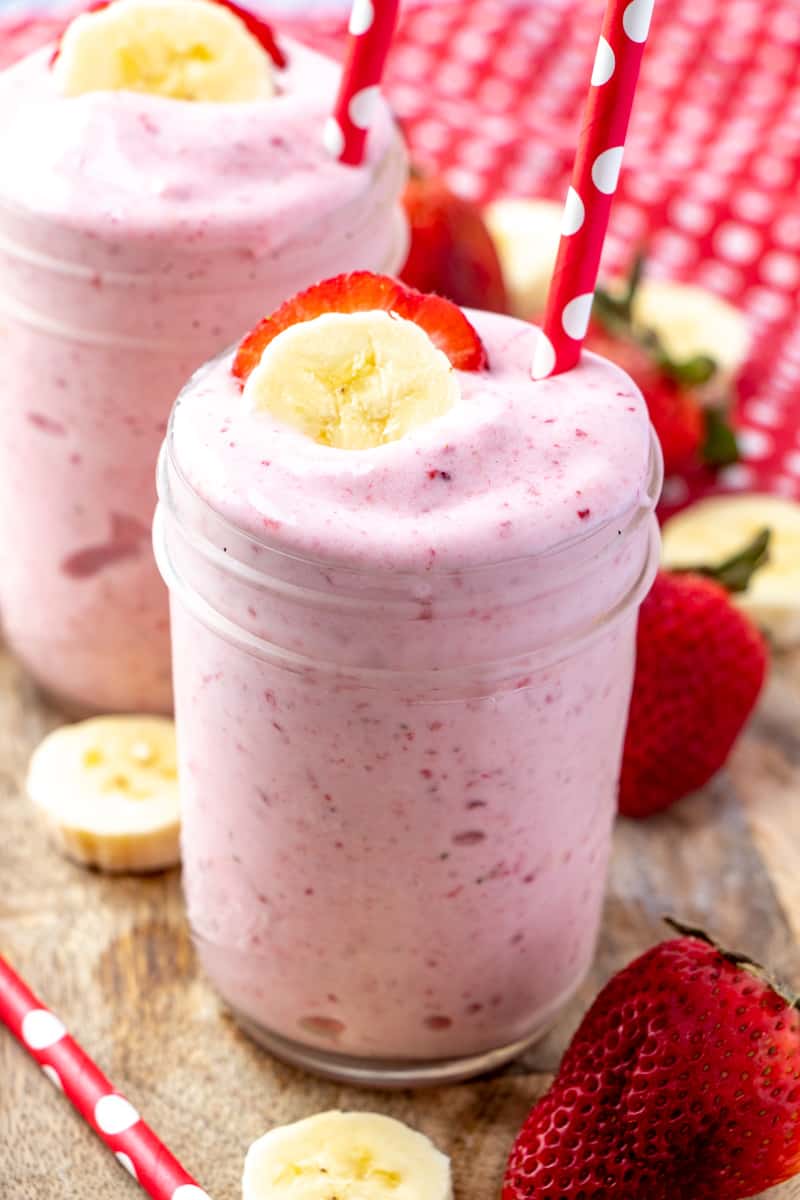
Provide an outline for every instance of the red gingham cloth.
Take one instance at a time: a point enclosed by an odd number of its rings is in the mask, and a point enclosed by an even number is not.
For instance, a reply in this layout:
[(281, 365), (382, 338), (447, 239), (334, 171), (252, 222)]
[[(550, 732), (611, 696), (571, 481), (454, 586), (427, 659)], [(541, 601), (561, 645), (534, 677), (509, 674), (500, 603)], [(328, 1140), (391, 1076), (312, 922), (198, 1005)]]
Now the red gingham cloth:
[[(666, 498), (670, 507), (710, 489), (769, 490), (800, 499), (800, 4), (797, 0), (658, 0), (603, 261), (608, 270), (624, 269), (635, 249), (646, 245), (652, 273), (699, 283), (733, 301), (749, 315), (755, 347), (742, 381), (740, 415), (742, 462), (721, 472), (713, 485), (707, 477), (668, 481)], [(564, 199), (605, 0), (425, 0), (404, 8), (388, 67), (386, 91), (405, 127), (415, 159), (443, 173), (455, 189), (481, 202), (503, 193)], [(278, 34), (283, 29), (340, 58), (345, 44), (345, 19), (339, 15), (273, 21)], [(11, 21), (4, 41), (0, 25), (0, 61), (52, 36), (53, 21), (25, 29)]]

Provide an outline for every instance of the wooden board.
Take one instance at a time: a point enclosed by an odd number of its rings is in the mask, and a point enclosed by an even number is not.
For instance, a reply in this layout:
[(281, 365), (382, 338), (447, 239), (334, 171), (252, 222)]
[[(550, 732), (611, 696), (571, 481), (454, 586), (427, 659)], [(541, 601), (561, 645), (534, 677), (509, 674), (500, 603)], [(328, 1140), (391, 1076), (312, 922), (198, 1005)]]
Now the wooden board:
[[(729, 767), (705, 793), (646, 823), (619, 823), (602, 940), (592, 978), (548, 1039), (501, 1073), (472, 1083), (420, 1092), (370, 1093), (314, 1079), (273, 1060), (240, 1035), (196, 970), (181, 900), (178, 872), (147, 879), (108, 879), (68, 864), (45, 844), (21, 789), (29, 751), (60, 716), (42, 704), (18, 668), (0, 650), (0, 947), (216, 1200), (239, 1200), (242, 1159), (249, 1143), (272, 1125), (331, 1107), (376, 1108), (419, 1126), (453, 1157), (457, 1200), (489, 1200), (497, 1195), (509, 1144), (533, 1100), (544, 1090), (580, 1014), (605, 978), (666, 933), (659, 918), (667, 911), (711, 929), (719, 938), (766, 961), (800, 989), (800, 654), (779, 664), (758, 714)], [(0, 1197), (5, 1200), (135, 1199), (142, 1194), (11, 1038), (0, 1031)], [(800, 1179), (770, 1192), (770, 1200), (800, 1200)]]

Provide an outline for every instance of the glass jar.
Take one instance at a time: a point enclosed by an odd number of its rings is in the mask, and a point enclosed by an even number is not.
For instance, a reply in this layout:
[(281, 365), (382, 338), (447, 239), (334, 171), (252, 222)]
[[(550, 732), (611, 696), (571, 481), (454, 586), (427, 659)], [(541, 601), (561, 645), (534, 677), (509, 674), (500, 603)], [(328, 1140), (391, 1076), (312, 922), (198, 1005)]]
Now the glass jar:
[(321, 131), (339, 78), (336, 65), (289, 40), (289, 66), (281, 77), (282, 95), (260, 104), (196, 105), (135, 93), (94, 93), (67, 99), (54, 93), (47, 49), (0, 74), (0, 146), (5, 164), (0, 183), (0, 326), (5, 392), (0, 415), (0, 609), (6, 641), (42, 687), (75, 714), (96, 711), (170, 711), (172, 706), (167, 596), (152, 559), (153, 473), (174, 396), (194, 369), (294, 293), (328, 275), (352, 269), (396, 270), (404, 261), (408, 233), (398, 202), (405, 177), (405, 155), (387, 109), (381, 105), (366, 164), (354, 169), (333, 162), (321, 146)]
[(545, 1031), (584, 978), (594, 955), (616, 808), (616, 788), (633, 675), (637, 610), (657, 568), (659, 541), (653, 510), (661, 485), (661, 456), (653, 441), (647, 496), (623, 518), (546, 553), (457, 572), (385, 573), (342, 569), (278, 552), (227, 522), (182, 477), (169, 436), (160, 459), (154, 542), (159, 567), (170, 589), (183, 816), (184, 885), (191, 927), (204, 969), (245, 1030), (279, 1057), (335, 1078), (377, 1085), (412, 1085), (464, 1078), (509, 1060)]

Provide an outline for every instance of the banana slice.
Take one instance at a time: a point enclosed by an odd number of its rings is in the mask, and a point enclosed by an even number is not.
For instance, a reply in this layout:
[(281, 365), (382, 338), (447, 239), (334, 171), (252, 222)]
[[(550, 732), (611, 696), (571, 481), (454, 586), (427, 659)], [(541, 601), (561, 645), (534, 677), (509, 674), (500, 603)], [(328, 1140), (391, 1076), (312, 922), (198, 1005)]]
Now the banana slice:
[(541, 199), (529, 200), (508, 198), (495, 201), (487, 206), (484, 216), (499, 256), (513, 314), (523, 319), (532, 320), (543, 313), (558, 249), (563, 210), (563, 206), (555, 202)]
[(777, 647), (788, 648), (800, 644), (800, 504), (777, 496), (754, 494), (706, 499), (695, 504), (671, 518), (662, 528), (662, 557), (667, 567), (701, 564), (714, 565), (739, 550), (761, 529), (769, 528), (772, 534), (768, 561), (754, 573), (747, 591), (733, 595), (732, 599), (766, 632)]
[(272, 1130), (251, 1145), (245, 1160), (242, 1190), (243, 1200), (330, 1200), (446, 1200), (452, 1200), (450, 1161), (425, 1136), (396, 1120), (376, 1113), (329, 1111)]
[(124, 90), (150, 93), (179, 100), (229, 102), (249, 101), (271, 96), (274, 91), (273, 61), (236, 14), (212, 0), (115, 0), (106, 8), (77, 16), (66, 29), (52, 70), (57, 86), (69, 98), (92, 91)]
[(732, 398), (732, 385), (749, 355), (751, 339), (748, 323), (743, 313), (716, 295), (698, 286), (669, 281), (645, 278), (638, 287), (632, 306), (633, 325), (656, 332), (669, 357), (677, 361), (686, 361), (699, 355), (710, 356), (717, 365), (717, 371), (709, 382), (698, 390), (700, 401), (710, 406), (721, 407), (729, 405)]
[(27, 782), (29, 796), (45, 820), (57, 844), (73, 860), (111, 872), (147, 872), (163, 869), (179, 862), (179, 809), (174, 724), (167, 718), (138, 716), (100, 717), (56, 729), (39, 744), (30, 761)]
[(349, 313), (328, 313), (285, 329), (267, 346), (259, 363), (247, 380), (243, 397), (255, 410), (266, 410), (321, 444), (344, 449), (367, 449), (398, 439), (413, 429), (445, 413), (456, 401), (459, 391), (454, 370), (446, 355), (435, 347), (426, 333), (413, 322), (381, 311)]
[(686, 360), (702, 354), (714, 358), (722, 372), (732, 376), (740, 370), (749, 353), (751, 340), (747, 321), (743, 313), (716, 295), (698, 286), (656, 279), (644, 279), (637, 290), (633, 304), (633, 319), (635, 326), (655, 330), (671, 359)]

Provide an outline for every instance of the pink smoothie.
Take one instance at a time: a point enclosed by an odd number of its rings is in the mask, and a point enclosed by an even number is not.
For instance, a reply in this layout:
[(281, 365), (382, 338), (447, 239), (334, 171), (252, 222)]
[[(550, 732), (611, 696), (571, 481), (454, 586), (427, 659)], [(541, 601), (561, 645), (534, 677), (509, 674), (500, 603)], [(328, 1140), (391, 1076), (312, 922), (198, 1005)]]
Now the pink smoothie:
[(0, 417), (0, 609), (7, 639), (41, 684), (79, 708), (164, 710), (171, 704), (166, 594), (151, 558), (149, 533), (154, 504), (153, 473), (171, 402), (190, 372), (286, 297), (323, 276), (354, 268), (393, 269), (403, 260), (406, 232), (397, 202), (406, 176), (404, 150), (386, 105), (381, 106), (364, 166), (352, 168), (331, 161), (320, 140), (339, 79), (335, 64), (283, 38), (289, 61), (274, 99), (242, 104), (193, 103), (125, 92), (92, 93), (68, 100), (57, 93), (49, 67), (51, 49), (34, 55), (0, 75), (0, 333), (5, 388)]
[(281, 1054), (325, 1068), (325, 1052), (363, 1060), (456, 1061), (518, 1045), (541, 1032), (581, 980), (591, 962), (600, 914), (633, 666), (636, 610), (656, 567), (657, 533), (652, 511), (660, 481), (645, 404), (631, 381), (613, 365), (589, 354), (570, 375), (534, 385), (529, 377), (534, 331), (511, 318), (472, 313), (491, 358), (488, 373), (458, 375), (462, 397), (447, 414), (388, 445), (358, 452), (321, 447), (264, 412), (249, 412), (224, 357), (198, 373), (178, 402), (162, 460), (156, 546), (172, 595), (175, 680), (184, 809), (184, 879), (190, 919), (208, 975), (249, 1027)]

